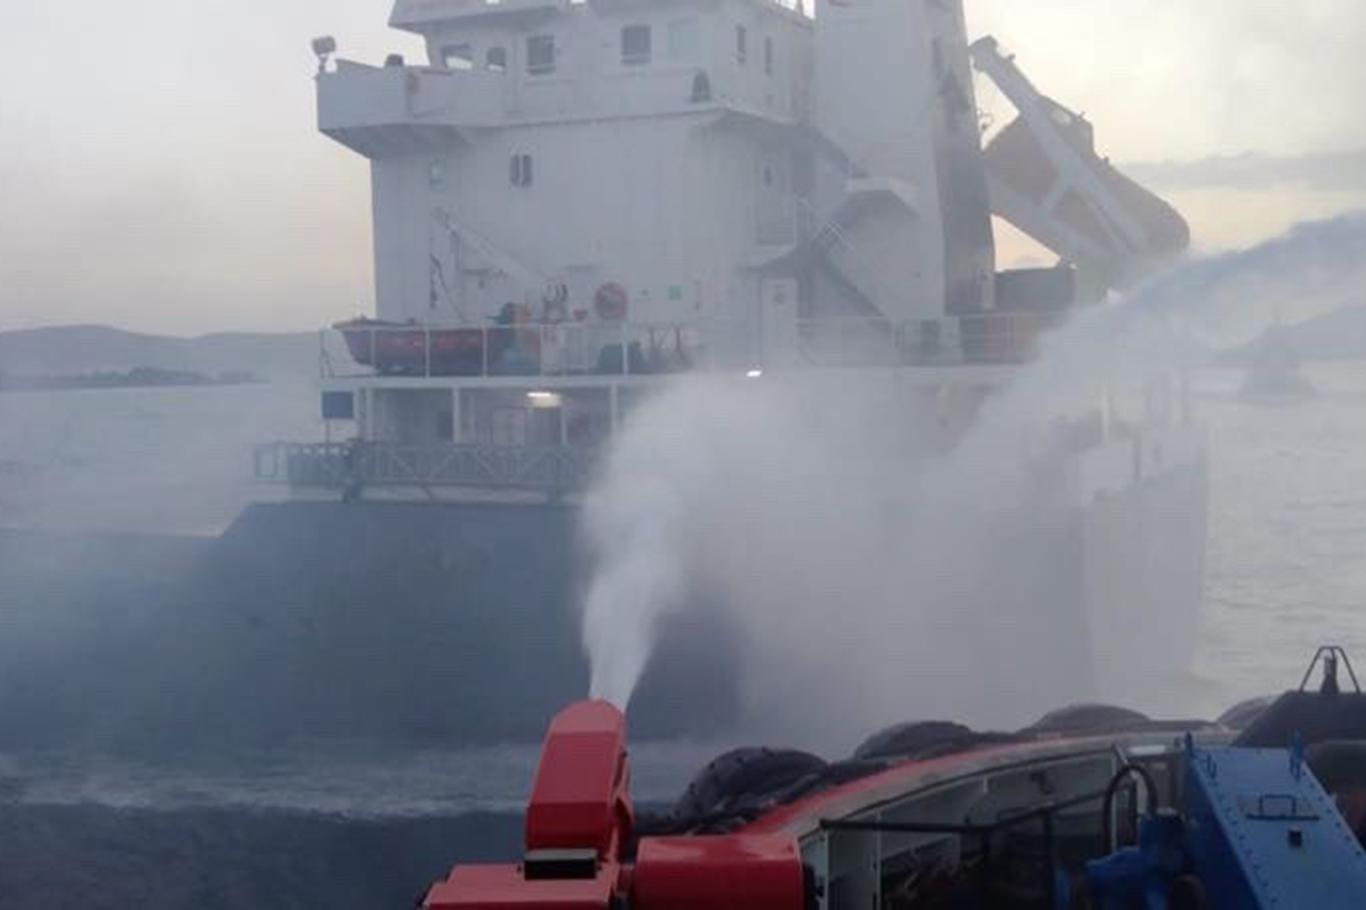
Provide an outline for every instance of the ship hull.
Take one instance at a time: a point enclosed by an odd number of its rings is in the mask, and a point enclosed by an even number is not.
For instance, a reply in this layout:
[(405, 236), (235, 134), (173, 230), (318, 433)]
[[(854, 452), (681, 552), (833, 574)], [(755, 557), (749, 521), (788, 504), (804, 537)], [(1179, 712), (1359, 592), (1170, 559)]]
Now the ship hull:
[[(219, 538), (0, 535), (0, 601), (6, 633), (0, 637), (0, 733), (9, 743), (71, 743), (73, 734), (131, 748), (326, 737), (455, 742), (538, 739), (546, 716), (588, 689), (589, 670), (581, 641), (579, 605), (591, 566), (577, 544), (578, 508), (567, 505), (346, 502), (294, 502), (252, 506)], [(1203, 467), (1180, 468), (1080, 509), (1057, 510), (992, 542), (1004, 574), (980, 573), (971, 596), (992, 602), (995, 622), (1025, 654), (1052, 653), (1046, 695), (1050, 704), (1118, 696), (1134, 690), (1118, 669), (1140, 662), (1112, 660), (1117, 648), (1149, 650), (1162, 673), (1189, 667), (1202, 593), (1205, 507)], [(632, 727), (641, 738), (719, 735), (751, 724), (740, 701), (745, 669), (740, 645), (716, 610), (672, 618), (632, 705)]]
[[(70, 744), (73, 735), (127, 748), (208, 745), (223, 741), (267, 744), (308, 737), (456, 742), (534, 739), (553, 710), (587, 691), (589, 674), (579, 628), (578, 597), (586, 576), (575, 546), (575, 509), (555, 506), (297, 502), (252, 506), (219, 538), (39, 535), (11, 532), (0, 536), (0, 602), (6, 634), (1, 636), (0, 733), (9, 744)], [(713, 731), (733, 723), (733, 657), (716, 631), (679, 617), (665, 630), (670, 642), (650, 667), (638, 698), (638, 728), (650, 739)]]
[(1085, 555), (1081, 562), (1096, 695), (1102, 700), (1135, 703), (1140, 697), (1174, 705), (1189, 684), (1200, 634), (1200, 607), (1204, 599), (1207, 532), (1208, 466), (1203, 454), (1180, 466), (1147, 477), (1127, 489), (1096, 498), (1084, 511), (1081, 524)]

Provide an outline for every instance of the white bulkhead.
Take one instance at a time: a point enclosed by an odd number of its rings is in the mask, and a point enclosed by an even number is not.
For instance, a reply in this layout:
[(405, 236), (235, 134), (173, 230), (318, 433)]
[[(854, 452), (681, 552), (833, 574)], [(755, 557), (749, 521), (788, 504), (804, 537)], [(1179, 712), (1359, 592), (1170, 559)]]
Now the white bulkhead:
[(372, 159), (377, 309), (379, 319), (430, 324), (485, 324), (509, 303), (525, 304), (535, 319), (548, 304), (592, 321), (597, 290), (614, 283), (625, 290), (632, 322), (727, 322), (752, 333), (771, 302), (797, 296), (793, 316), (883, 316), (898, 322), (990, 308), (993, 252), (960, 3), (919, 0), (821, 0), (815, 12), (770, 0), (398, 0), (390, 23), (426, 38), (425, 64), (370, 67), (344, 61), (319, 76), (319, 117), (323, 132)]
[(817, 157), (818, 169), (832, 178), (843, 168), (845, 183), (835, 190), (832, 216), (841, 227), (842, 241), (831, 245), (826, 259), (883, 314), (894, 320), (932, 319), (993, 308), (994, 249), (962, 2), (911, 0), (820, 0), (817, 9), (815, 126), (847, 160), (831, 152)]

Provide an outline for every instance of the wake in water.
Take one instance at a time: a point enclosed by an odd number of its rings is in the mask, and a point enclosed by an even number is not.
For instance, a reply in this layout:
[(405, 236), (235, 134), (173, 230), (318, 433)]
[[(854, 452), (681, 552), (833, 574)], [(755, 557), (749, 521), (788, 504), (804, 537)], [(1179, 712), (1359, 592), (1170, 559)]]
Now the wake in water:
[(847, 737), (924, 710), (986, 724), (1017, 722), (1063, 699), (1090, 655), (1072, 655), (1049, 602), (1033, 603), (1027, 615), (1002, 615), (984, 607), (1014, 592), (984, 590), (983, 565), (992, 565), (992, 577), (1030, 579), (1042, 572), (1034, 557), (1001, 544), (1033, 529), (1002, 527), (1008, 516), (1029, 517), (1029, 509), (1001, 510), (1002, 503), (1028, 504), (1041, 493), (1020, 469), (1021, 438), (1071, 402), (1095, 404), (1111, 385), (1135, 385), (1157, 367), (1174, 367), (1209, 346), (1246, 340), (1275, 318), (1299, 318), (1362, 299), (1366, 289), (1366, 217), (1355, 215), (1301, 226), (1282, 237), (1246, 251), (1187, 262), (1122, 299), (1079, 315), (1047, 341), (1041, 359), (985, 404), (974, 426), (947, 457), (933, 457), (942, 410), (881, 377), (773, 375), (757, 382), (715, 378), (682, 378), (640, 407), (619, 435), (585, 511), (586, 532), (599, 566), (584, 606), (584, 641), (593, 666), (593, 694), (625, 706), (649, 661), (664, 617), (681, 610), (721, 609), (746, 651), (743, 702), (781, 736), (805, 734), (819, 715), (825, 739)]

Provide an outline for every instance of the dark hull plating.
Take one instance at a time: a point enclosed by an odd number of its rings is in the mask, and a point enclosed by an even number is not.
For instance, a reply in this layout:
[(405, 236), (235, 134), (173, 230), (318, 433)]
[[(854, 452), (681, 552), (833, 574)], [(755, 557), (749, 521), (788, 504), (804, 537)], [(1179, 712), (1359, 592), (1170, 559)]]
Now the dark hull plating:
[[(540, 740), (546, 718), (588, 690), (578, 608), (589, 565), (576, 544), (577, 511), (569, 506), (295, 502), (249, 507), (221, 538), (0, 534), (0, 736), (9, 746), (92, 743), (132, 749), (209, 746), (221, 742), (267, 745), (301, 737), (450, 743)], [(1027, 516), (991, 541), (980, 571), (962, 596), (989, 607), (988, 639), (1038, 643), (1019, 652), (1052, 654), (1048, 671), (1020, 666), (1049, 704), (1113, 697), (1137, 681), (1115, 679), (1117, 653), (1142, 653), (1149, 680), (1188, 668), (1202, 592), (1206, 483), (1203, 466), (1170, 472), (1083, 509)], [(742, 644), (715, 619), (673, 619), (631, 707), (633, 735), (640, 739), (719, 733), (741, 724)]]
[[(588, 671), (580, 634), (576, 595), (584, 583), (583, 560), (574, 545), (574, 510), (551, 506), (295, 503), (252, 506), (220, 539), (0, 534), (0, 668), (0, 734), (7, 743), (64, 743), (87, 739), (124, 747), (209, 744), (221, 740), (269, 743), (295, 737), (389, 738), (448, 742), (539, 739), (547, 716), (587, 691)], [(678, 619), (668, 630), (668, 643), (650, 668), (633, 710), (641, 737), (709, 732), (734, 722), (734, 660), (716, 631)]]

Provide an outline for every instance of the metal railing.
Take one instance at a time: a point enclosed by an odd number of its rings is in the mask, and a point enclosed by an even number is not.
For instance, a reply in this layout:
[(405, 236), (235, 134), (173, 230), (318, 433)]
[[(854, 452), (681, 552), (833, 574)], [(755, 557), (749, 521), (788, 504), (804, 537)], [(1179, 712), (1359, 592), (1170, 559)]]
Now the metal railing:
[(1004, 365), (1025, 363), (1036, 355), (1039, 338), (1066, 318), (1063, 313), (991, 313), (946, 319), (901, 321), (873, 318), (798, 320), (797, 337), (804, 363), (827, 367)]
[(704, 322), (650, 323), (535, 323), (507, 326), (396, 325), (360, 322), (337, 327), (345, 341), (350, 360), (332, 355), (326, 331), (320, 337), (324, 379), (376, 375), (418, 377), (546, 377), (655, 375), (750, 366), (746, 327), (732, 323)]
[(261, 445), (255, 451), (255, 475), (258, 481), (307, 488), (360, 493), (367, 486), (458, 487), (535, 492), (555, 495), (582, 490), (588, 483), (596, 459), (594, 450), (563, 446), (497, 446), (454, 444), (413, 445), (357, 442), (333, 443), (298, 443), (278, 442)]
[[(425, 378), (564, 377), (584, 376), (605, 377), (655, 376), (697, 371), (733, 371), (762, 366), (775, 354), (774, 339), (785, 336), (776, 327), (703, 321), (687, 323), (562, 323), (488, 327), (354, 323), (341, 328), (350, 357), (335, 357), (325, 332), (320, 335), (322, 374), (326, 379), (380, 376)], [(1038, 338), (1066, 318), (1063, 312), (989, 313), (939, 319), (901, 321), (875, 317), (798, 319), (790, 336), (797, 357), (778, 358), (816, 368), (839, 368), (1023, 363), (1035, 356)]]

